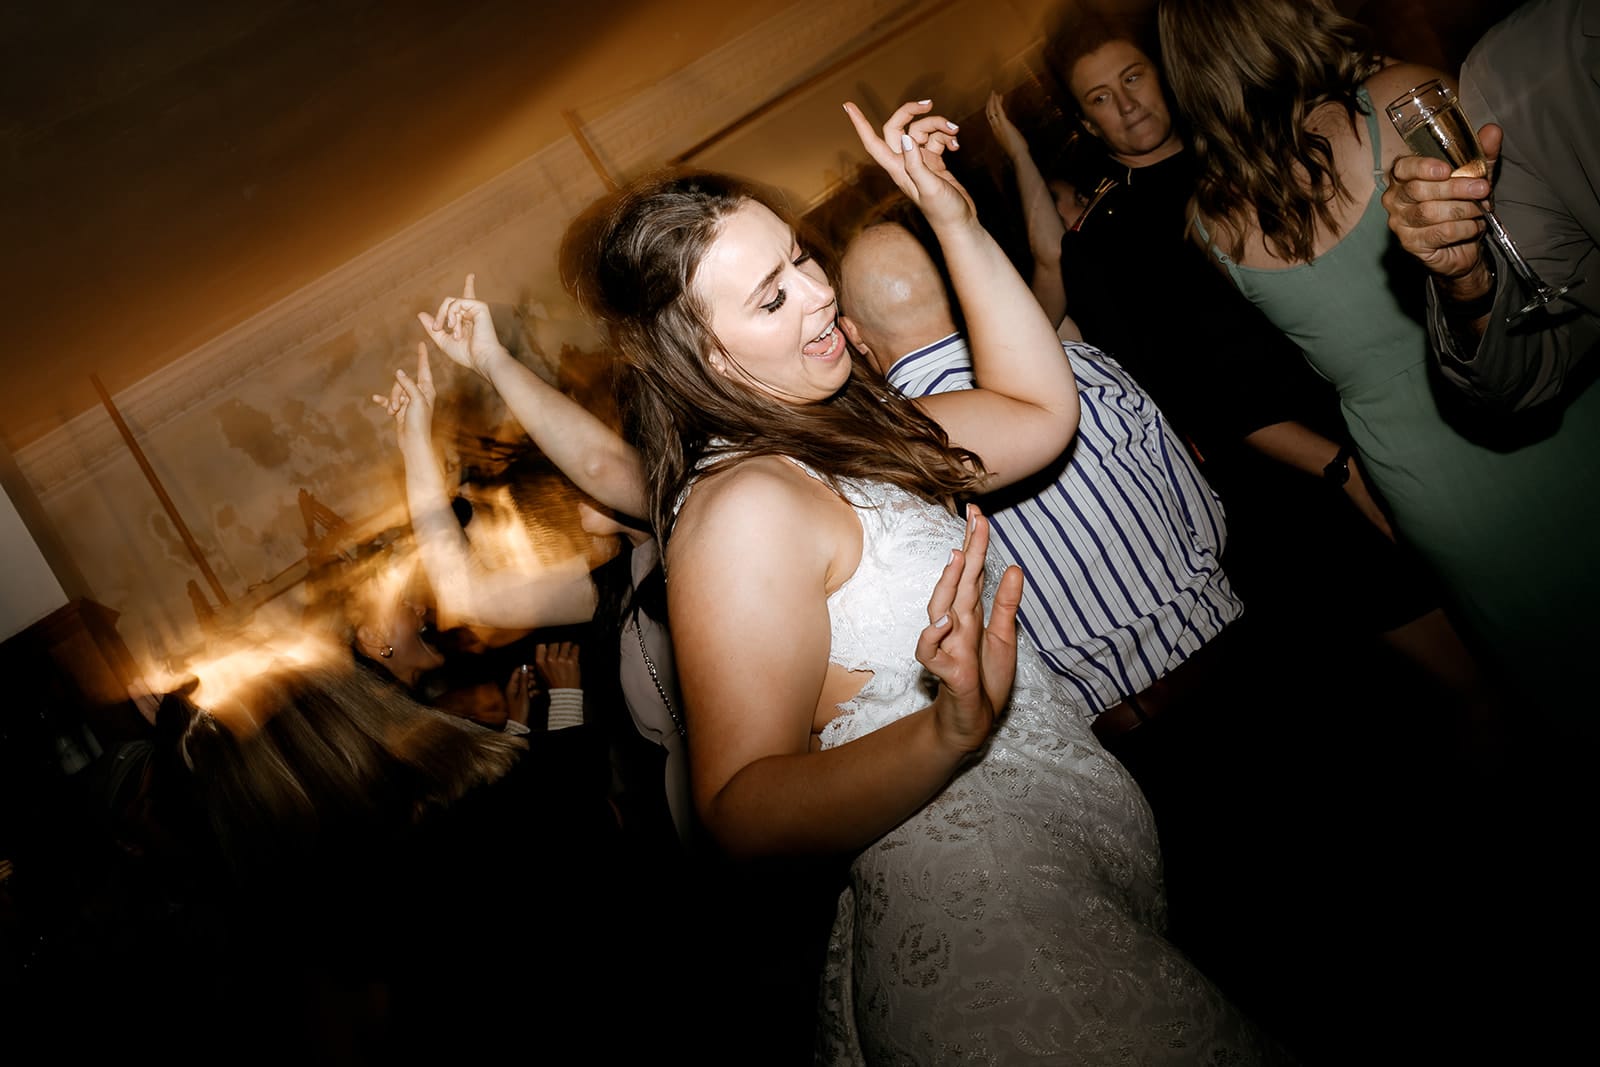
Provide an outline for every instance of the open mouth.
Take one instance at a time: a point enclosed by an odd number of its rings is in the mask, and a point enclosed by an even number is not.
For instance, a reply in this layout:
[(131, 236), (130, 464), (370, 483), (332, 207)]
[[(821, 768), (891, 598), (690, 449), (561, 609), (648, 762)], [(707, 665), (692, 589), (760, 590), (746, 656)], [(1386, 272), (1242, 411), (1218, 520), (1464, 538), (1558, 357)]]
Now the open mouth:
[(834, 357), (843, 350), (844, 342), (843, 334), (838, 330), (838, 322), (835, 318), (821, 334), (803, 346), (802, 353), (808, 356), (825, 359)]

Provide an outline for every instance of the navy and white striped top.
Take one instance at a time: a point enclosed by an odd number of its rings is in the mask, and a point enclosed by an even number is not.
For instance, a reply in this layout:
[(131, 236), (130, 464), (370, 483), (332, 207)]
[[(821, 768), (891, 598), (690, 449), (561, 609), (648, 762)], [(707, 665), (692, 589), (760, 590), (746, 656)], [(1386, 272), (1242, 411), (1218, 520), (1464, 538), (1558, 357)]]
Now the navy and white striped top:
[[(1062, 460), (1022, 484), (1002, 490), (987, 502), (993, 549), (1023, 569), (1027, 580), (1020, 616), (1024, 629), (1052, 669), (1065, 678), (1095, 714), (1145, 689), (1196, 651), (1243, 612), (1219, 563), (1226, 532), (1221, 504), (1155, 403), (1115, 361), (1089, 345), (1068, 343), (1063, 345), (1077, 379), (1081, 413), (1078, 433)], [(886, 376), (902, 393), (916, 398), (975, 386), (966, 339), (954, 334), (898, 359)]]

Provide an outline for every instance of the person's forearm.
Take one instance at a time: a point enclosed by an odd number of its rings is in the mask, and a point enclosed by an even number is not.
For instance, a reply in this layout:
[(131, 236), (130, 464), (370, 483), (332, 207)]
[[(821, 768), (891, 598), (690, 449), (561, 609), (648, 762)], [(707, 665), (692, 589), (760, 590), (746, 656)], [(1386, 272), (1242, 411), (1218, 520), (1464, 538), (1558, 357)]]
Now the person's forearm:
[(1344, 452), (1347, 464), (1345, 477), (1339, 488), (1362, 515), (1387, 537), (1394, 539), (1394, 533), (1386, 515), (1372, 495), (1357, 460), (1336, 442), (1296, 422), (1281, 422), (1263, 428), (1245, 437), (1245, 442), (1268, 456), (1320, 479), (1326, 478), (1328, 465)]
[(981, 388), (1048, 411), (1064, 423), (1069, 435), (1077, 427), (1078, 391), (1069, 362), (1063, 357), (1054, 322), (1050, 321), (1033, 293), (993, 237), (975, 219), (957, 226), (943, 227), (938, 235), (955, 291), (967, 323), (974, 375)]
[(740, 856), (853, 852), (873, 842), (929, 802), (968, 758), (938, 738), (931, 706), (853, 741), (819, 752), (765, 757), (741, 769), (700, 810), (702, 821), (725, 850)]
[(1059, 259), (1061, 241), (1066, 228), (1056, 207), (1054, 197), (1030, 154), (1024, 149), (1020, 154), (1012, 157), (1030, 250), (1034, 257)]
[(1270, 457), (1297, 469), (1319, 477), (1323, 475), (1324, 469), (1339, 451), (1339, 444), (1297, 422), (1285, 421), (1262, 427), (1243, 438), (1246, 444)]
[(414, 537), (425, 574), (443, 610), (466, 586), (470, 547), (460, 524), (451, 508), (449, 494), (438, 460), (429, 443), (418, 442), (402, 445), (407, 503)]
[(1064, 291), (1064, 283), (1058, 258), (1049, 262), (1036, 258), (1030, 286), (1038, 302), (1050, 321), (1059, 325), (1066, 318), (1067, 306)]
[(452, 508), (442, 472), (430, 446), (418, 444), (404, 449), (407, 502), (420, 559), (440, 612), (452, 624), (470, 624), (517, 630), (586, 621), (593, 613), (596, 597), (587, 569), (579, 559), (542, 568), (536, 573), (488, 572), (475, 561), (470, 543)]
[(516, 419), (544, 455), (584, 492), (606, 506), (631, 516), (643, 516), (648, 509), (644, 476), (637, 452), (598, 417), (548, 383), (502, 348), (485, 366), (486, 375)]

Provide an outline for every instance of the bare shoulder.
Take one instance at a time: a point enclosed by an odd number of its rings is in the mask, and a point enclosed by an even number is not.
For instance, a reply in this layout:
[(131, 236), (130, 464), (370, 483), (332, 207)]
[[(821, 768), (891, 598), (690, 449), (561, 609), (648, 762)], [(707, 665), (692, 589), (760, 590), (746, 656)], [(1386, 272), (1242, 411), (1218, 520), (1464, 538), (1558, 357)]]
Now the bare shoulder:
[(725, 575), (729, 570), (762, 569), (780, 560), (789, 568), (804, 568), (809, 560), (821, 559), (823, 567), (831, 554), (826, 543), (827, 525), (818, 505), (839, 500), (828, 488), (786, 458), (762, 455), (744, 460), (731, 468), (698, 480), (683, 506), (668, 546), (669, 572), (709, 564)]
[(794, 463), (777, 456), (759, 456), (742, 460), (733, 467), (698, 479), (681, 508), (675, 532), (710, 529), (754, 530), (782, 523), (802, 509), (810, 495), (808, 483), (817, 484)]

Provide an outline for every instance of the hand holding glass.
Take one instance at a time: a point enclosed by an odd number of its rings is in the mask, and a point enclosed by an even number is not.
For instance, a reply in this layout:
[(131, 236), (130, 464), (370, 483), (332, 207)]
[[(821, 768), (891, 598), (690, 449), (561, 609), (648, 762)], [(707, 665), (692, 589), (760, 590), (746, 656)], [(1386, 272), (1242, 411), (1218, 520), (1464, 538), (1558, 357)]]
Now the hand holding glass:
[[(1390, 104), (1386, 110), (1392, 123), (1414, 153), (1442, 160), (1454, 167), (1454, 176), (1484, 178), (1489, 176), (1485, 155), (1470, 121), (1464, 113), (1456, 96), (1445, 84), (1436, 79), (1408, 91)], [(1503, 253), (1532, 299), (1512, 315), (1514, 319), (1547, 305), (1567, 292), (1570, 286), (1552, 287), (1545, 283), (1526, 261), (1486, 201), (1481, 205), (1489, 237)]]

